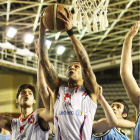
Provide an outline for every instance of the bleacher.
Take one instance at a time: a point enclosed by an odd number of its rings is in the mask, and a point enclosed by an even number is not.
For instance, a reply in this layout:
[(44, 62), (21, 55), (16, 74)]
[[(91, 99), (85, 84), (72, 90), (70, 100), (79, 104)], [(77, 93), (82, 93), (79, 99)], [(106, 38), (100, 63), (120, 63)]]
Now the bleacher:
[[(125, 101), (128, 104), (129, 108), (129, 114), (127, 118), (127, 119), (132, 120), (132, 119), (135, 114), (135, 108), (134, 106), (129, 99), (126, 92), (124, 87), (120, 78), (118, 79), (102, 79), (98, 80), (99, 86), (100, 84), (103, 88), (103, 94), (108, 103), (111, 105), (113, 101), (117, 99), (121, 99)], [(98, 103), (97, 111), (95, 116), (95, 120), (98, 120), (105, 117), (105, 115), (103, 110), (99, 102)], [(139, 82), (137, 79), (137, 83)]]

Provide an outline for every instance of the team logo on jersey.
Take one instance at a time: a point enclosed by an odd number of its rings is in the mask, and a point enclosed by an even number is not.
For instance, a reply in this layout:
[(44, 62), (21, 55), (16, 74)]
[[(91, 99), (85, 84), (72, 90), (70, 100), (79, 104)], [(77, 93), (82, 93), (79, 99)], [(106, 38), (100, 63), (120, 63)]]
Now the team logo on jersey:
[(20, 132), (21, 134), (24, 129), (24, 127), (25, 125), (21, 126), (20, 127)]
[(67, 107), (70, 106), (74, 106), (74, 102), (65, 102), (64, 101), (63, 106)]
[(68, 93), (67, 92), (64, 96), (64, 102), (69, 101), (70, 101), (71, 95)]
[(74, 104), (74, 102), (71, 102), (70, 97), (71, 99), (71, 95), (68, 93), (67, 92), (64, 96), (64, 99), (63, 106), (68, 107), (69, 106), (73, 106)]
[(28, 119), (28, 123), (34, 123), (34, 115), (30, 115), (32, 116)]
[(82, 116), (82, 112), (79, 108), (77, 111), (76, 109), (76, 114), (78, 117)]

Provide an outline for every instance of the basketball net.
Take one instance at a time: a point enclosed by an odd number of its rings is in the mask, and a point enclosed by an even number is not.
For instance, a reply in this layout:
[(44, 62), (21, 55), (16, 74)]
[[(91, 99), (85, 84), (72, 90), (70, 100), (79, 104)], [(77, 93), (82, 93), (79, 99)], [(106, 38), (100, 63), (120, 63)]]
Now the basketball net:
[[(94, 31), (103, 30), (105, 30), (106, 27), (108, 27), (107, 10), (108, 4), (109, 4), (109, 0), (73, 0), (72, 3), (74, 5), (74, 9), (75, 13), (73, 16), (73, 25), (78, 27), (78, 29), (82, 29), (84, 24), (86, 25), (86, 31), (88, 32), (92, 31), (91, 30), (92, 27)], [(99, 25), (99, 30), (98, 28)]]

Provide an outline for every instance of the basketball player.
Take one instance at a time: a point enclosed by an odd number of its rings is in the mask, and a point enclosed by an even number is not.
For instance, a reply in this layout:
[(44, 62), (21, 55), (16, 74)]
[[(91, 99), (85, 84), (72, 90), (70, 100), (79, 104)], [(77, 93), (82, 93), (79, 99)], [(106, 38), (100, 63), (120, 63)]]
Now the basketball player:
[(0, 140), (10, 140), (11, 138), (10, 132), (3, 128), (2, 129), (2, 130), (0, 134)]
[[(105, 132), (106, 131), (103, 131), (104, 133), (97, 134), (97, 130), (96, 132), (95, 127), (98, 124), (95, 124), (101, 121), (106, 119), (101, 119), (97, 122), (94, 122), (93, 127), (93, 140), (129, 140), (129, 139), (121, 130), (121, 128), (133, 128), (135, 127), (135, 123), (128, 120), (125, 120), (128, 115), (129, 110), (128, 106), (123, 100), (119, 99), (118, 99), (114, 101), (113, 100), (113, 104), (111, 106), (118, 120), (118, 124), (116, 128), (115, 126), (114, 128), (109, 130)], [(102, 128), (104, 124), (102, 122), (101, 125), (98, 129), (101, 129)]]
[[(10, 131), (7, 130), (3, 128), (1, 130), (0, 136), (0, 140), (10, 140), (11, 138), (11, 136)], [(3, 116), (12, 117), (8, 114), (4, 114)]]
[(135, 78), (133, 76), (132, 69), (133, 71), (132, 64), (131, 52), (132, 46), (132, 41), (134, 37), (137, 33), (140, 27), (140, 21), (137, 21), (134, 26), (131, 27), (130, 31), (126, 34), (125, 39), (123, 46), (121, 59), (121, 63), (120, 72), (122, 80), (123, 83), (129, 98), (134, 105), (136, 109), (137, 117), (136, 125), (134, 135), (134, 140), (140, 140), (140, 89), (137, 84)]
[[(35, 111), (33, 111), (33, 105), (36, 101), (35, 100), (35, 87), (29, 84), (24, 84), (19, 87), (18, 90), (16, 97), (17, 98), (16, 101), (18, 104), (20, 108), (21, 116), (18, 118), (4, 117), (0, 116), (0, 127), (4, 128), (12, 132), (12, 140), (19, 140), (23, 139), (30, 140), (40, 140), (38, 139), (44, 140), (48, 140), (49, 128), (48, 122), (52, 120), (53, 120), (53, 106), (52, 101), (53, 100), (49, 101), (49, 96), (53, 95), (49, 88), (46, 88), (46, 85), (42, 76), (41, 70), (39, 68), (38, 75), (38, 82), (39, 92), (42, 98), (45, 108), (39, 109)], [(50, 101), (50, 105), (49, 103)]]
[(47, 83), (52, 90), (56, 93), (57, 99), (54, 108), (54, 117), (55, 135), (55, 139), (58, 140), (64, 139), (65, 140), (90, 140), (92, 132), (92, 126), (97, 106), (97, 98), (104, 108), (107, 116), (106, 127), (103, 128), (106, 130), (113, 128), (117, 123), (117, 118), (108, 104), (101, 94), (101, 87), (97, 84), (95, 76), (92, 70), (88, 56), (83, 46), (72, 31), (72, 16), (70, 12), (66, 9), (67, 14), (68, 18), (61, 13), (63, 18), (59, 19), (64, 21), (66, 30), (71, 39), (75, 51), (79, 60), (71, 63), (68, 67), (68, 80), (66, 84), (63, 80), (59, 78), (57, 73), (54, 68), (49, 61), (48, 56), (47, 46), (45, 46), (45, 26), (44, 26), (41, 17), (40, 25), (39, 49), (40, 51), (40, 62), (42, 66)]

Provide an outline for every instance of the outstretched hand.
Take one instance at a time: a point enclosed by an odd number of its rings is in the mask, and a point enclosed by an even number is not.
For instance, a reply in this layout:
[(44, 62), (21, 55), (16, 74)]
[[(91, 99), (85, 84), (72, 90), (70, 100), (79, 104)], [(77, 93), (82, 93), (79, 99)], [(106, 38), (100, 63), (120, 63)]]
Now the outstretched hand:
[(39, 29), (40, 31), (44, 31), (45, 32), (46, 27), (44, 26), (43, 21), (44, 13), (46, 9), (45, 7), (41, 13), (40, 20), (40, 24)]
[[(58, 19), (62, 20), (64, 23), (65, 24), (65, 29), (67, 32), (69, 30), (72, 28), (72, 14), (71, 13), (70, 10), (68, 10), (68, 9), (64, 8), (67, 14), (67, 16), (62, 13), (61, 11), (59, 13), (62, 15), (62, 17), (58, 17)], [(62, 18), (63, 17), (63, 18)]]
[(133, 38), (137, 33), (140, 27), (140, 21), (137, 21), (134, 26), (133, 25), (128, 33), (127, 33), (125, 38), (128, 37), (132, 37)]

